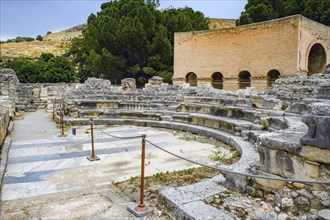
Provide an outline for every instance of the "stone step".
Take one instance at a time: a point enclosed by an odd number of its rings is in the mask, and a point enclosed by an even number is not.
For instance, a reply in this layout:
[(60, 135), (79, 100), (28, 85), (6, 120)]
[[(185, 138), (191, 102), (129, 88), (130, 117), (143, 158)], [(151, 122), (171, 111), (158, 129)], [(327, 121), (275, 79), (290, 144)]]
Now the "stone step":
[(233, 217), (216, 208), (206, 204), (204, 201), (207, 197), (226, 191), (226, 188), (220, 185), (226, 180), (221, 176), (216, 176), (216, 177), (192, 185), (181, 187), (175, 188), (171, 188), (161, 191), (159, 196), (159, 200), (160, 204), (164, 207), (172, 219), (222, 219), (230, 220), (234, 219)]
[(205, 114), (191, 113), (192, 114), (187, 114), (183, 115), (175, 114), (171, 117), (173, 117), (173, 121), (186, 123), (196, 125), (208, 127), (222, 130), (235, 134), (240, 135), (240, 133), (244, 130), (248, 130), (252, 129), (257, 130), (261, 130), (262, 126), (261, 125), (252, 123), (252, 122), (230, 118)]
[(236, 97), (229, 98), (225, 97), (219, 98), (211, 97), (193, 96), (184, 96), (184, 102), (191, 103), (202, 103), (215, 105), (222, 104), (234, 106), (248, 107), (252, 107), (253, 105), (252, 100), (248, 99), (239, 99)]
[(219, 116), (227, 117), (232, 118), (241, 119), (253, 122), (259, 122), (261, 117), (268, 117), (272, 116), (277, 117), (283, 116), (286, 112), (275, 110), (260, 109), (254, 108), (250, 108), (226, 105), (214, 105), (210, 104), (192, 103), (183, 103), (178, 106), (178, 111), (183, 112), (198, 113), (207, 114), (211, 114)]

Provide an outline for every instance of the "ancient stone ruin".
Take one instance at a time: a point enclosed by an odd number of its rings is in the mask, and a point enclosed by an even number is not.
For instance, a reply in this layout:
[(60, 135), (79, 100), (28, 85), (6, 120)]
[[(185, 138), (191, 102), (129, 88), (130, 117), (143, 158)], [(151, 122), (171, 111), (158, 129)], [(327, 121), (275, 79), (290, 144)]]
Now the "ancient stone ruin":
[[(252, 88), (243, 89), (236, 93), (212, 88), (192, 87), (188, 84), (174, 86), (163, 83), (161, 78), (155, 77), (150, 80), (144, 89), (137, 89), (134, 79), (123, 79), (121, 87), (112, 86), (110, 81), (92, 78), (87, 80), (84, 84), (20, 84), (12, 71), (5, 69), (0, 70), (1, 99), (0, 118), (0, 142), (4, 139), (11, 119), (25, 111), (34, 111), (40, 107), (51, 111), (55, 100), (64, 102), (66, 121), (73, 125), (80, 125), (90, 117), (97, 125), (131, 125), (164, 128), (185, 131), (219, 140), (236, 149), (240, 154), (240, 161), (231, 165), (220, 166), (234, 173), (223, 172), (225, 178), (220, 180), (222, 186), (250, 196), (259, 196), (263, 198), (272, 198), (275, 209), (265, 213), (264, 219), (276, 218), (290, 213), (297, 218), (326, 218), (324, 213), (328, 213), (330, 208), (329, 197), (329, 185), (288, 180), (283, 182), (278, 178), (301, 180), (330, 181), (330, 94), (328, 89), (330, 82), (329, 65), (326, 72), (306, 77), (294, 77), (279, 79), (262, 95)], [(179, 218), (192, 218), (193, 214), (186, 207), (188, 203), (180, 203), (173, 189), (161, 192), (160, 199), (170, 215)], [(215, 210), (203, 203), (211, 216)], [(216, 187), (212, 181), (200, 185)], [(254, 175), (268, 177), (271, 179), (259, 178)], [(205, 199), (201, 192), (200, 199)], [(202, 190), (196, 186), (197, 191)]]

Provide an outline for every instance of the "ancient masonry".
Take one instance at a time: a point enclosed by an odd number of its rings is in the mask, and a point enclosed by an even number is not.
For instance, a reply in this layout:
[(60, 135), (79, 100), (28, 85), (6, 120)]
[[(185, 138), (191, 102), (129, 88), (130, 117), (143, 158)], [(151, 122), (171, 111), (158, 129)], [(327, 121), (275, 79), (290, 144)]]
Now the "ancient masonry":
[(316, 22), (299, 15), (263, 22), (223, 29), (206, 31), (196, 31), (180, 33), (175, 33), (174, 46), (174, 72), (173, 81), (174, 85), (179, 85), (184, 83), (188, 83), (192, 86), (210, 86), (217, 88), (233, 91), (251, 86), (256, 87), (258, 91), (265, 91), (277, 78), (291, 76), (295, 75), (300, 76), (305, 76), (317, 73), (322, 73), (326, 65), (330, 63), (330, 27)]
[[(186, 131), (210, 137), (225, 142), (240, 152), (241, 157), (239, 161), (231, 165), (226, 165), (226, 169), (245, 174), (267, 176), (273, 178), (289, 178), (306, 180), (330, 181), (330, 175), (330, 65), (323, 74), (314, 74), (308, 77), (304, 76), (283, 78), (276, 81), (266, 94), (258, 94), (254, 88), (241, 89), (236, 93), (212, 88), (198, 87), (190, 87), (188, 83), (181, 86), (172, 86), (161, 82), (161, 78), (155, 77), (142, 89), (136, 89), (134, 79), (123, 80), (122, 87), (112, 86), (110, 81), (92, 78), (87, 80), (84, 84), (20, 84), (12, 70), (0, 69), (1, 102), (1, 140), (3, 139), (8, 127), (8, 118), (13, 117), (26, 111), (34, 111), (38, 108), (45, 108), (52, 111), (55, 98), (64, 102), (66, 119), (74, 125), (80, 124), (88, 118), (93, 117), (96, 124), (149, 126)], [(289, 181), (269, 180), (241, 175), (226, 173), (222, 186), (254, 196), (272, 196), (278, 205), (278, 210), (276, 216), (281, 212), (292, 213), (298, 218), (309, 217), (319, 209), (319, 213), (328, 213), (330, 208), (328, 191), (329, 185)], [(172, 189), (161, 193), (161, 199), (170, 214), (181, 219), (185, 216), (192, 216), (191, 209), (185, 208), (189, 204), (179, 202)], [(280, 21), (288, 22), (302, 17), (293, 17)], [(203, 204), (204, 195), (199, 195), (199, 204)], [(288, 195), (287, 191), (288, 187), (295, 192)], [(217, 187), (212, 182), (212, 187)]]

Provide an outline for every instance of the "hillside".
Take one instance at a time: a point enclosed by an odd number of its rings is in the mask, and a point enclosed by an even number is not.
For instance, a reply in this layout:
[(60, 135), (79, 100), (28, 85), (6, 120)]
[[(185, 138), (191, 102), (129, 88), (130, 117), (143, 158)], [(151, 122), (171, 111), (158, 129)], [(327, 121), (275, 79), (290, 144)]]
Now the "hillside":
[[(22, 56), (26, 56), (34, 58), (39, 56), (43, 53), (52, 53), (55, 55), (60, 55), (64, 54), (68, 47), (71, 40), (82, 35), (82, 31), (86, 28), (86, 24), (82, 24), (66, 30), (60, 32), (52, 33), (43, 36), (43, 41), (22, 42), (18, 43), (13, 42), (9, 43), (0, 44), (0, 61), (5, 61), (13, 59)], [(228, 28), (235, 27), (235, 20), (229, 19), (222, 19), (210, 18), (210, 22), (209, 27), (211, 30), (224, 28)]]
[(62, 55), (68, 48), (70, 42), (73, 38), (78, 37), (82, 35), (82, 31), (87, 27), (83, 24), (60, 32), (52, 33), (43, 36), (43, 41), (22, 42), (18, 43), (13, 42), (9, 43), (0, 44), (0, 60), (4, 61), (13, 59), (21, 56), (36, 57), (43, 53), (52, 53), (56, 55)]
[(221, 29), (228, 28), (232, 28), (236, 26), (236, 20), (234, 19), (223, 19), (213, 18), (209, 18), (210, 20), (209, 26), (210, 30)]

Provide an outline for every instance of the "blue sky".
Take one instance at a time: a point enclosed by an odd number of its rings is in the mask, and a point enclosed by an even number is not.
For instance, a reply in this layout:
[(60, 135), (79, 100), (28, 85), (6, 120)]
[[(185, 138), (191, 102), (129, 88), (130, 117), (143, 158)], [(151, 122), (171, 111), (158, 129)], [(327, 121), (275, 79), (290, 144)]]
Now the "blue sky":
[[(45, 35), (47, 31), (55, 32), (67, 29), (80, 24), (86, 23), (88, 16), (92, 13), (100, 12), (100, 5), (108, 1), (102, 0), (19, 0), (0, 0), (0, 39), (4, 40), (17, 37), (18, 36), (31, 37), (35, 37), (38, 35)], [(215, 18), (224, 18), (237, 19), (248, 0), (209, 0), (192, 0), (188, 1), (174, 0), (160, 0), (160, 5), (159, 9), (163, 9), (172, 6), (175, 8), (188, 6), (194, 9), (194, 10), (203, 12), (205, 16)]]

